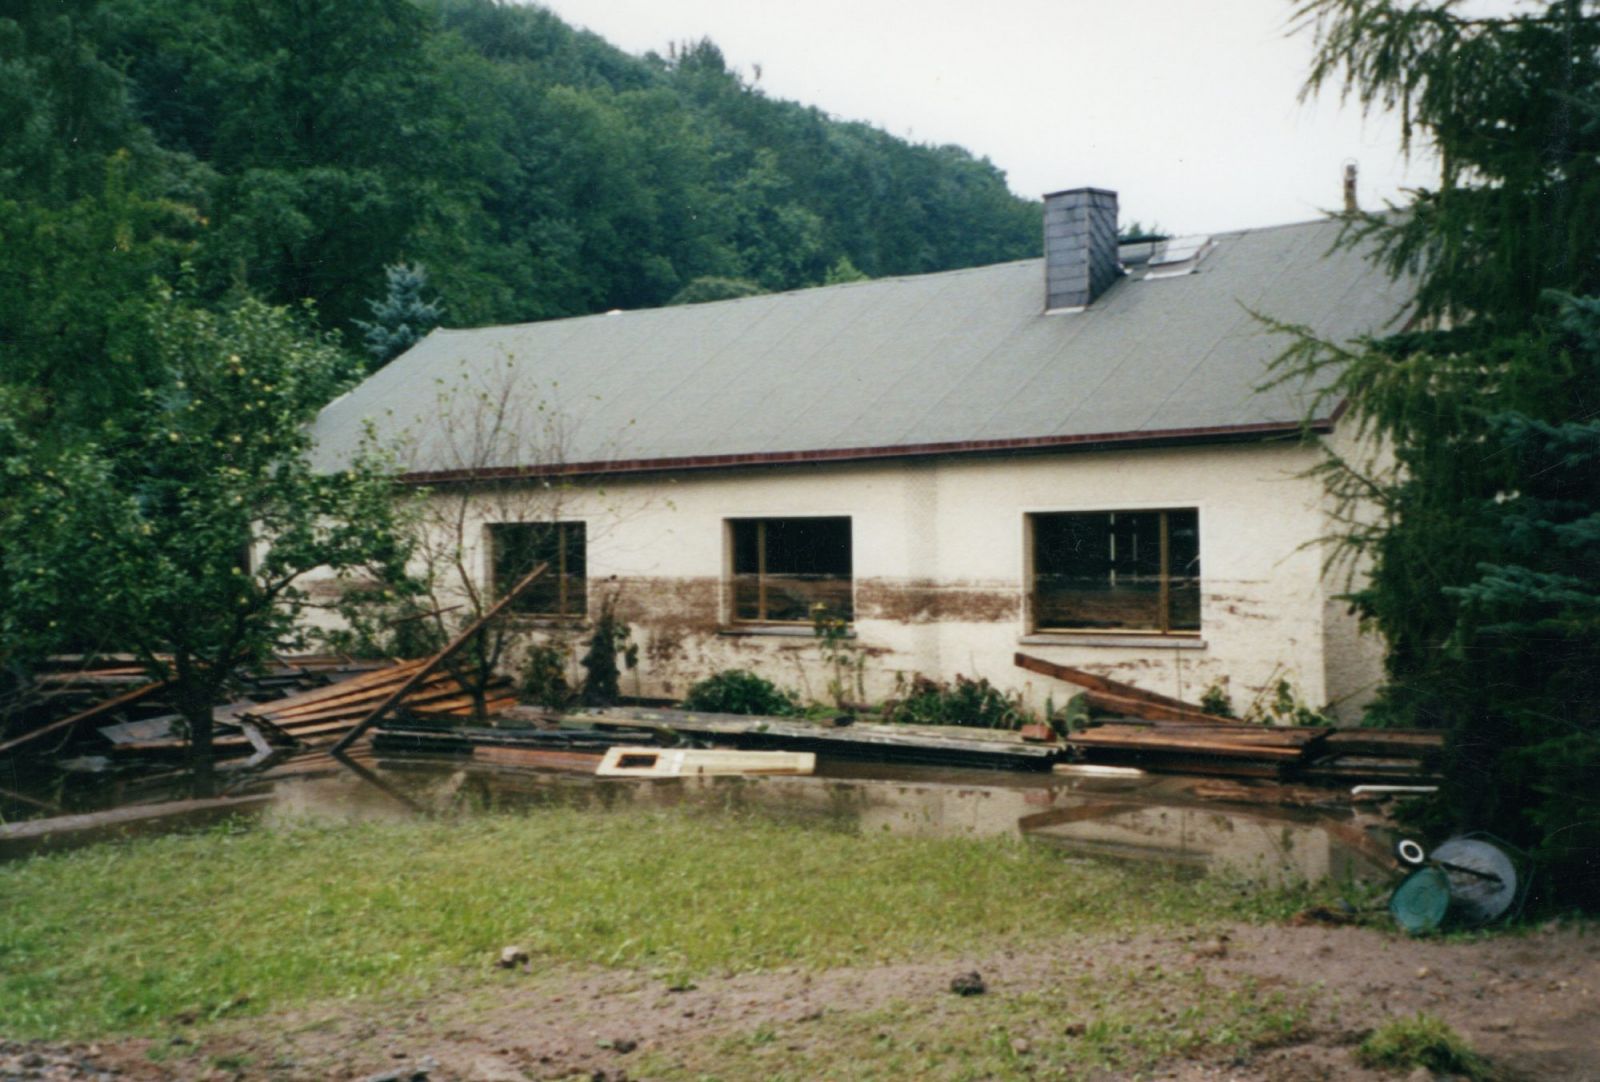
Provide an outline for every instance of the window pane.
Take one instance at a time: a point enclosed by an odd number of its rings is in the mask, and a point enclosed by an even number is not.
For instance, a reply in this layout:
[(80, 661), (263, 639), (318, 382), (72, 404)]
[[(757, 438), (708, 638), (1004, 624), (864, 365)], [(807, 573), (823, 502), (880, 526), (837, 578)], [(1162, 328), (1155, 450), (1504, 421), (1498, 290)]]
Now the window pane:
[(733, 619), (755, 621), (763, 618), (760, 607), (759, 556), (760, 523), (753, 520), (736, 520), (730, 523), (733, 552)]
[[(506, 523), (490, 525), (489, 532), (495, 591), (501, 597), (540, 562), (549, 564), (547, 571), (526, 589), (510, 607), (513, 612), (542, 615), (583, 615), (586, 611), (586, 530), (584, 523)], [(565, 551), (565, 574), (563, 570), (563, 547)]]
[(586, 537), (586, 524), (581, 522), (559, 524), (565, 556), (565, 565), (562, 572), (563, 588), (559, 614), (569, 616), (582, 616), (587, 614)]
[(1169, 626), (1172, 631), (1198, 631), (1200, 627), (1200, 585), (1201, 573), (1198, 522), (1198, 514), (1196, 510), (1167, 511), (1170, 588)]
[(824, 518), (737, 520), (730, 523), (733, 547), (733, 614), (735, 619), (810, 623), (814, 619), (813, 606), (822, 605), (829, 614), (847, 620), (852, 618), (852, 555), (850, 518), (843, 517)]
[(1173, 630), (1198, 630), (1198, 537), (1195, 512), (1134, 511), (1035, 515), (1033, 520), (1035, 551), (1034, 614), (1036, 626), (1048, 628), (1137, 630), (1165, 630), (1162, 608), (1163, 565), (1161, 532), (1163, 516), (1175, 516), (1186, 525), (1182, 543), (1185, 563), (1193, 567), (1192, 581), (1180, 603), (1185, 623)]

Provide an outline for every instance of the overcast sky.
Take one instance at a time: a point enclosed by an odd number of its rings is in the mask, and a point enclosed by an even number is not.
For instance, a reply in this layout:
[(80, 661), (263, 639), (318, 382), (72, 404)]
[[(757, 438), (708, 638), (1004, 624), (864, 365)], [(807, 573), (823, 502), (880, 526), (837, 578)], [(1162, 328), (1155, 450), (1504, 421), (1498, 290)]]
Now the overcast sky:
[(1361, 201), (1374, 207), (1409, 185), (1432, 183), (1428, 162), (1402, 159), (1393, 118), (1367, 118), (1332, 94), (1302, 105), (1297, 98), (1312, 48), (1309, 36), (1284, 37), (1295, 5), (1288, 0), (546, 0), (543, 6), (632, 53), (665, 52), (669, 43), (709, 36), (748, 78), (759, 65), (761, 87), (771, 96), (802, 101), (843, 119), (862, 120), (916, 142), (958, 144), (1004, 169), (1013, 191), (1032, 197), (1063, 188), (1090, 185), (1117, 190), (1123, 219), (1181, 232), (1205, 232), (1306, 220), (1340, 204), (1343, 164), (1359, 163)]

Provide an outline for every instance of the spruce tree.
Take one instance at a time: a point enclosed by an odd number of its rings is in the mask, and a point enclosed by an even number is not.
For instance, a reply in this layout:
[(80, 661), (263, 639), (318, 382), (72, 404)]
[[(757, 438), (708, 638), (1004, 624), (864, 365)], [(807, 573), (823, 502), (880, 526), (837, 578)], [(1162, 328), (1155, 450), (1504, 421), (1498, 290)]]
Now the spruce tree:
[(1537, 853), (1556, 896), (1600, 901), (1600, 872), (1590, 859), (1600, 839), (1592, 776), (1600, 760), (1600, 353), (1600, 119), (1600, 23), (1594, 2), (1555, 0), (1496, 17), (1468, 17), (1451, 0), (1312, 0), (1299, 10), (1318, 47), (1306, 92), (1334, 88), (1365, 106), (1399, 109), (1409, 146), (1434, 153), (1442, 165), (1438, 185), (1416, 191), (1408, 207), (1346, 213), (1345, 243), (1370, 243), (1387, 268), (1416, 287), (1403, 332), (1348, 348), (1298, 333), (1279, 364), (1281, 379), (1321, 378), (1325, 387), (1318, 412), (1341, 400), (1357, 432), (1393, 454), (1374, 465), (1330, 456), (1321, 471), (1350, 523), (1341, 540), (1369, 569), (1351, 598), (1358, 612), (1387, 638), (1387, 682), (1370, 720), (1447, 730), (1447, 784), (1433, 824), (1438, 830), (1487, 829)]
[(418, 341), (441, 321), (443, 310), (436, 300), (424, 300), (423, 295), (429, 284), (426, 269), (420, 264), (398, 263), (385, 268), (388, 291), (383, 299), (368, 303), (374, 317), (372, 321), (354, 321), (364, 333), (364, 349), (372, 359), (371, 368), (376, 370)]

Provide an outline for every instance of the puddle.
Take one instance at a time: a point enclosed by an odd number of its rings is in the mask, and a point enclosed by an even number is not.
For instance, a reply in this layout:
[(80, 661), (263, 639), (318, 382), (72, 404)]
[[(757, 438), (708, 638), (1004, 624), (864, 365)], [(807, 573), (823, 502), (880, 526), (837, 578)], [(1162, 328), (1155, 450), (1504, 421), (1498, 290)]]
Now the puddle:
[[(327, 763), (316, 772), (255, 783), (240, 792), (271, 794), (267, 823), (311, 817), (352, 820), (399, 817), (432, 812), (464, 813), (549, 807), (661, 808), (682, 805), (750, 811), (834, 829), (931, 837), (1022, 837), (1080, 855), (1165, 862), (1206, 874), (1223, 874), (1268, 884), (1387, 876), (1392, 866), (1380, 823), (1343, 808), (1299, 809), (1202, 801), (1189, 791), (1196, 779), (1170, 775), (1059, 775), (843, 762), (821, 758), (815, 777), (617, 779), (466, 758), (407, 754), (384, 756), (354, 771)], [(64, 777), (33, 787), (70, 813), (187, 796), (181, 771), (157, 776), (109, 778)]]
[(763, 814), (826, 828), (925, 837), (1022, 837), (1079, 855), (1164, 862), (1205, 874), (1220, 874), (1267, 884), (1388, 876), (1392, 862), (1383, 858), (1387, 842), (1368, 833), (1368, 823), (1346, 809), (1313, 810), (1219, 804), (1196, 799), (1186, 791), (1194, 779), (1175, 776), (1089, 777), (821, 762), (817, 776), (617, 779), (544, 771), (484, 767), (465, 759), (380, 758), (367, 779), (349, 772), (275, 781), (269, 823), (307, 816), (353, 820), (414, 815), (419, 810), (465, 813), (526, 809), (549, 806), (655, 809), (684, 805)]

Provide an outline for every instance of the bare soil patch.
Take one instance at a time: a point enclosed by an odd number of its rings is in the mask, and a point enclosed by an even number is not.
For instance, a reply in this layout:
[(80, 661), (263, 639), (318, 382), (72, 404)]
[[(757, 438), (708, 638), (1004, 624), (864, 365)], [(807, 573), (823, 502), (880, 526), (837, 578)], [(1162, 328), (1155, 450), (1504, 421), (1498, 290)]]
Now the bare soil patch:
[[(1263, 1081), (1392, 1078), (1357, 1067), (1351, 1052), (1366, 1033), (1386, 1020), (1425, 1011), (1448, 1022), (1510, 1079), (1586, 1080), (1600, 1077), (1600, 938), (1582, 926), (1552, 927), (1516, 937), (1419, 941), (1359, 927), (1221, 925), (1192, 933), (1073, 938), (1032, 951), (810, 972), (780, 971), (700, 979), (688, 988), (666, 976), (627, 971), (515, 970), (459, 991), (316, 1009), (196, 1027), (177, 1026), (169, 1040), (130, 1039), (87, 1045), (0, 1044), (0, 1077), (11, 1079), (421, 1079), (475, 1082), (566, 1078), (743, 1077), (752, 1062), (768, 1063), (775, 1077), (792, 1061), (824, 1062), (830, 1045), (894, 1008), (895, 1032), (876, 1035), (886, 1041), (963, 1032), (964, 1015), (981, 1003), (1036, 1001), (1039, 993), (1105, 974), (1128, 980), (1127, 999), (1141, 998), (1139, 974), (1185, 974), (1195, 988), (1286, 992), (1308, 1004), (1304, 1024), (1282, 1042), (1219, 1059), (1208, 1056), (1065, 1074), (1069, 1077)], [(1031, 1058), (1034, 1048), (1071, 1040), (1092, 1018), (1069, 1008), (1017, 1013), (1018, 1025), (1039, 1031), (1012, 1037), (1007, 1077), (1060, 1077)], [(888, 1077), (867, 1058), (833, 1064), (831, 1077)], [(954, 995), (950, 980), (973, 969), (982, 974), (987, 990), (983, 997)], [(1175, 1014), (1183, 1003), (1161, 1003)]]

